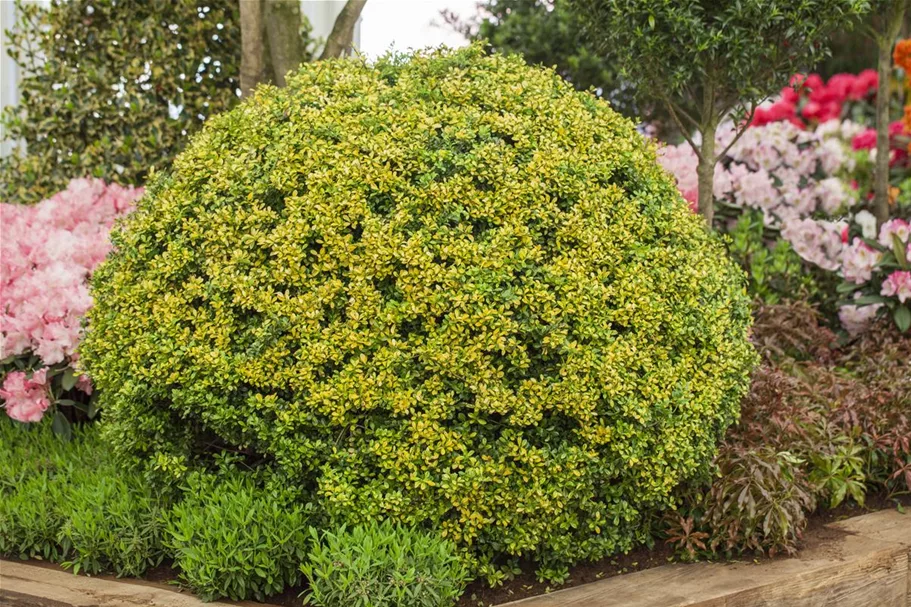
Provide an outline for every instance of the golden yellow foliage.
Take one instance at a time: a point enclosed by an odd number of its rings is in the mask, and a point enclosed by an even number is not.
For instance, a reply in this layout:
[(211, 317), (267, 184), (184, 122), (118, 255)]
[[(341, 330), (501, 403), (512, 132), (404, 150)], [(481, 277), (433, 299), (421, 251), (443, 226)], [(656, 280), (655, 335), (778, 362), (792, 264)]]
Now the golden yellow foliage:
[(749, 306), (741, 276), (656, 163), (654, 148), (604, 102), (573, 89), (550, 70), (529, 67), (518, 57), (489, 56), (474, 47), (382, 59), (373, 67), (358, 59), (304, 65), (285, 88), (262, 87), (236, 110), (210, 120), (167, 175), (160, 176), (115, 238), (117, 250), (94, 275), (95, 304), (82, 350), (83, 361), (100, 387), (107, 434), (121, 452), (174, 480), (218, 445), (261, 455), (313, 497), (321, 513), (348, 523), (377, 517), (433, 525), (466, 549), (478, 571), (495, 582), (508, 558), (534, 557), (546, 575), (558, 576), (561, 565), (627, 548), (646, 534), (642, 515), (667, 501), (673, 487), (709, 463), (721, 432), (735, 419), (755, 356), (748, 342)]

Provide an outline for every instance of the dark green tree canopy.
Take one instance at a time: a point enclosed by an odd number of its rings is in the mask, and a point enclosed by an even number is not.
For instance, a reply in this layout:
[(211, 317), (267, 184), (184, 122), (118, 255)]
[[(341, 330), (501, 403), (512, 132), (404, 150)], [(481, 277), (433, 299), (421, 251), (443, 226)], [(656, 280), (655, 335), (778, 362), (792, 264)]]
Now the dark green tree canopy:
[(124, 184), (141, 184), (152, 167), (166, 165), (186, 140), (186, 135), (196, 130), (207, 117), (231, 107), (237, 99), (240, 38), (236, 0), (57, 0), (47, 9), (20, 1), (17, 5), (19, 21), (8, 34), (11, 55), (23, 71), (20, 106), (7, 110), (2, 119), (10, 139), (26, 144), (0, 162), (0, 200), (7, 202), (33, 202), (62, 189), (71, 178), (89, 175)]
[[(786, 85), (791, 76), (813, 66), (828, 54), (827, 43), (832, 33), (851, 25), (871, 8), (868, 0), (568, 0), (585, 26), (585, 37), (598, 48), (616, 58), (621, 75), (634, 85), (640, 98), (663, 104), (699, 159), (699, 210), (711, 227), (714, 213), (712, 186), (715, 164), (727, 150), (715, 151), (715, 136), (719, 123), (740, 107), (749, 115), (759, 102)], [(700, 132), (702, 140), (699, 145), (691, 135), (695, 131)], [(739, 133), (744, 132), (746, 121), (739, 121)]]
[(707, 84), (713, 88), (718, 105), (726, 109), (739, 103), (759, 100), (784, 86), (792, 74), (812, 67), (828, 55), (827, 38), (869, 8), (867, 0), (569, 0), (585, 26), (585, 38), (592, 44), (615, 57), (623, 74), (638, 86), (639, 93), (650, 98), (701, 98), (701, 85)]

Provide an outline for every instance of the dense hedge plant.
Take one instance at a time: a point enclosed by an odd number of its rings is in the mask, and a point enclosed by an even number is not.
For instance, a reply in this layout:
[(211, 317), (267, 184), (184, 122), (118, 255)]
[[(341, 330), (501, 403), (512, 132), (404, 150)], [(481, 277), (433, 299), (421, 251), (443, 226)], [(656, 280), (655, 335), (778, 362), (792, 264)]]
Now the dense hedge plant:
[(527, 67), (519, 57), (489, 56), (479, 47), (380, 59), (372, 66), (359, 58), (304, 66), (284, 88), (263, 87), (242, 107), (211, 120), (112, 237), (116, 250), (93, 276), (94, 298), (81, 358), (100, 387), (107, 435), (116, 449), (162, 478), (179, 479), (206, 454), (229, 446), (277, 468), (313, 496), (323, 514), (347, 525), (378, 518), (432, 525), (474, 557), (477, 570), (496, 582), (510, 557), (534, 556), (544, 577), (560, 578), (567, 563), (624, 549), (645, 535), (640, 515), (712, 458), (717, 439), (736, 416), (755, 356), (747, 338), (750, 314), (741, 274), (690, 211), (634, 126), (590, 94), (577, 92), (550, 70)]
[(385, 522), (320, 533), (312, 528), (313, 544), (301, 569), (310, 581), (306, 603), (320, 607), (396, 607), (402, 605), (414, 607), (448, 607), (455, 605), (469, 579), (468, 571), (461, 561), (453, 544), (433, 534)]
[(64, 189), (72, 178), (90, 176), (122, 184), (141, 185), (152, 166), (163, 168), (182, 147), (188, 133), (195, 131), (206, 118), (229, 107), (237, 101), (240, 36), (237, 0), (55, 0), (47, 7), (21, 0), (17, 1), (18, 22), (9, 32), (8, 49), (21, 70), (21, 102), (1, 116), (7, 138), (20, 146), (0, 162), (0, 200), (7, 202), (36, 202)]

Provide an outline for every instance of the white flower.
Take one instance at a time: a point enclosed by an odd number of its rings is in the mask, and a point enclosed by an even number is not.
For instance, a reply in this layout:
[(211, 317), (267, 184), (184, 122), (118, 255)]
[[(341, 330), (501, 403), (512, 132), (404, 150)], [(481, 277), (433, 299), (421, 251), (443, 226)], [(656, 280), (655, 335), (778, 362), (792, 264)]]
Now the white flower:
[(873, 214), (866, 210), (862, 210), (854, 216), (854, 220), (861, 228), (863, 237), (867, 239), (872, 239), (876, 237), (876, 219)]

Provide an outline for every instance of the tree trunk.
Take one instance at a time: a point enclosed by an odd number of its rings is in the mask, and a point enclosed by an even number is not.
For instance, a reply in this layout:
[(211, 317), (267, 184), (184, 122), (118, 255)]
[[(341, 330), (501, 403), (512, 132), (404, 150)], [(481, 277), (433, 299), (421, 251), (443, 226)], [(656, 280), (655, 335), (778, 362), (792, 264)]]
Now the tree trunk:
[(905, 0), (901, 0), (887, 9), (881, 37), (877, 40), (878, 46), (878, 85), (876, 103), (876, 156), (874, 180), (874, 212), (879, 226), (889, 219), (889, 161), (890, 151), (888, 130), (890, 121), (889, 110), (889, 86), (892, 70), (892, 47), (901, 28), (905, 10)]
[(319, 60), (341, 57), (351, 46), (356, 23), (367, 0), (348, 0), (337, 17), (332, 30), (327, 40)]
[(713, 228), (714, 208), (714, 199), (713, 188), (715, 164), (715, 139), (717, 126), (712, 121), (706, 128), (702, 129), (702, 141), (700, 147), (700, 159), (697, 167), (698, 187), (698, 206), (700, 214), (704, 217), (708, 228)]
[(299, 0), (265, 0), (263, 16), (274, 76), (273, 82), (280, 87), (286, 86), (285, 77), (288, 72), (296, 69), (303, 61), (304, 45), (300, 34), (301, 26), (301, 8)]
[(240, 85), (243, 98), (249, 96), (257, 85), (264, 80), (265, 65), (262, 0), (240, 0), (240, 18), (242, 45), (242, 51), (240, 71)]

